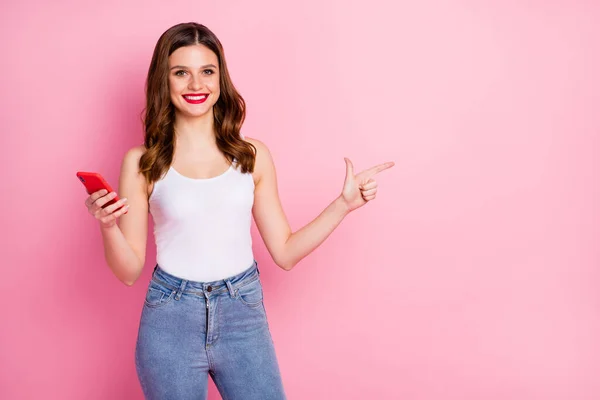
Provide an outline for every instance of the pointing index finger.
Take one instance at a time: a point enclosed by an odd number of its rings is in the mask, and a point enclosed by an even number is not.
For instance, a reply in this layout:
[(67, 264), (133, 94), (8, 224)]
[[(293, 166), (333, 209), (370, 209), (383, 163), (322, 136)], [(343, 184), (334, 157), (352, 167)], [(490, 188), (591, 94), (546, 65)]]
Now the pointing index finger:
[(396, 164), (393, 162), (387, 162), (375, 166), (368, 169), (368, 170), (364, 171), (364, 174), (368, 177), (370, 177), (382, 171), (390, 168)]

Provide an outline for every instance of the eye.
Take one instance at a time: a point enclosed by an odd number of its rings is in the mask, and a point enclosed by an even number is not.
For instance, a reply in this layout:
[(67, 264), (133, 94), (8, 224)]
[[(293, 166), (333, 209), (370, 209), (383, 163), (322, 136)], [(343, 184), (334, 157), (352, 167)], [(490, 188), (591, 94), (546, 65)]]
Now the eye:
[(175, 75), (178, 76), (183, 76), (178, 73), (182, 72), (186, 72), (183, 70), (179, 70), (175, 72)]
[(215, 73), (212, 69), (207, 69), (202, 72), (206, 73), (207, 75), (211, 75)]

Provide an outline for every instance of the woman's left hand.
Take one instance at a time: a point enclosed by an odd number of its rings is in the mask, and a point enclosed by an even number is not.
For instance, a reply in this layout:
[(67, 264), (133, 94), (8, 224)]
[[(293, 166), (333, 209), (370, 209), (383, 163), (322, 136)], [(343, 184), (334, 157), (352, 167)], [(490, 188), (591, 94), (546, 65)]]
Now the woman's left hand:
[(352, 211), (364, 205), (376, 197), (377, 183), (372, 177), (378, 173), (394, 166), (395, 162), (388, 162), (375, 166), (363, 171), (356, 175), (354, 175), (353, 166), (352, 162), (347, 158), (344, 158), (346, 165), (346, 175), (343, 190), (341, 196), (347, 206), (349, 211)]

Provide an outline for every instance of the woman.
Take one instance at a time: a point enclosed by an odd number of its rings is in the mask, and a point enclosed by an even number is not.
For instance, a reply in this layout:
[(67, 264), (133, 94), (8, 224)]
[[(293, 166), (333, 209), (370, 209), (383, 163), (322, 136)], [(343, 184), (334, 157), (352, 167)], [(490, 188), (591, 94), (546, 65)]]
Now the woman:
[(145, 258), (149, 211), (154, 219), (157, 260), (144, 302), (135, 352), (136, 368), (144, 395), (149, 399), (206, 399), (209, 373), (223, 399), (285, 399), (284, 390), (263, 303), (263, 295), (258, 266), (253, 256), (250, 231), (252, 215), (271, 256), (277, 265), (287, 271), (322, 243), (349, 213), (375, 198), (377, 184), (371, 177), (395, 163), (386, 163), (354, 175), (352, 163), (346, 158), (346, 176), (342, 192), (316, 219), (293, 234), (279, 201), (274, 163), (268, 149), (261, 141), (243, 136), (240, 131), (245, 115), (245, 103), (231, 82), (221, 43), (209, 29), (197, 23), (183, 23), (169, 28), (159, 39), (154, 51), (146, 83), (147, 102), (144, 120), (145, 140), (143, 145), (130, 149), (123, 158), (119, 182), (120, 202), (102, 209), (117, 193), (95, 192), (85, 201), (89, 211), (100, 222), (107, 263), (117, 278), (132, 286), (142, 272)]

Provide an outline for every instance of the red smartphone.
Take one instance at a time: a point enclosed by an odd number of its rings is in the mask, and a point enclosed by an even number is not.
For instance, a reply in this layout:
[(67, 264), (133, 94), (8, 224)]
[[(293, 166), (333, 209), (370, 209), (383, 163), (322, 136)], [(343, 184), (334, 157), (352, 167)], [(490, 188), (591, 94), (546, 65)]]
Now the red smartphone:
[[(92, 195), (91, 194), (95, 192), (103, 189), (107, 190), (107, 194), (114, 191), (105, 179), (99, 173), (91, 172), (87, 172), (79, 171), (76, 175), (85, 187), (88, 194)], [(104, 208), (117, 202), (119, 199), (118, 195), (107, 203), (101, 207)]]

